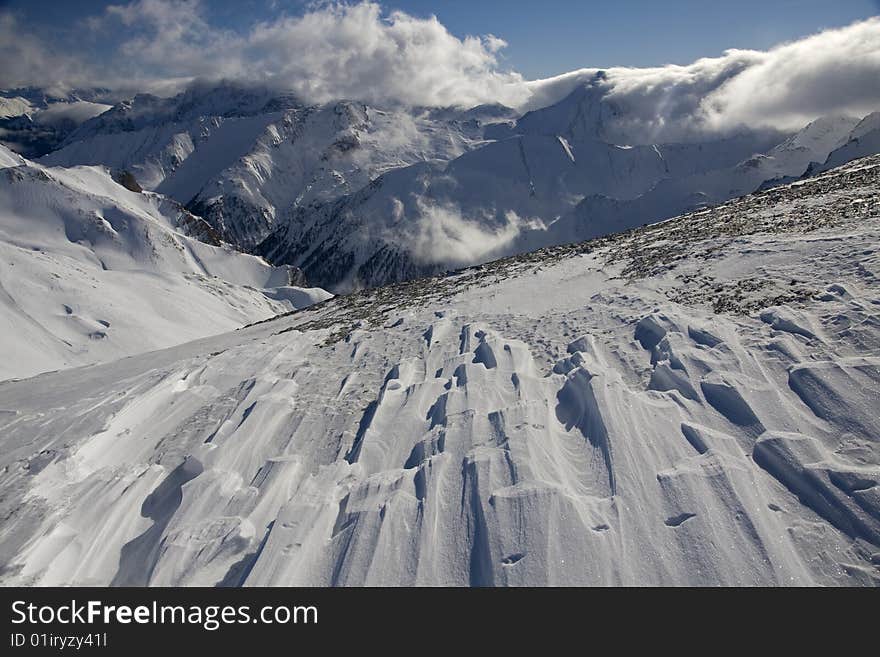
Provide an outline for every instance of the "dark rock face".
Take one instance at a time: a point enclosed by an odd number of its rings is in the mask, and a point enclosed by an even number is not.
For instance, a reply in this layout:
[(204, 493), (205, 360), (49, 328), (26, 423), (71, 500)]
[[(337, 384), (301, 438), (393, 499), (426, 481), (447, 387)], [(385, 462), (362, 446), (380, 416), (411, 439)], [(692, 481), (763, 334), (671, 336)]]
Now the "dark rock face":
[(118, 183), (130, 191), (140, 193), (144, 190), (138, 183), (134, 175), (130, 171), (125, 170), (121, 171), (113, 172), (113, 179)]
[(198, 201), (187, 206), (187, 210), (203, 218), (223, 240), (233, 244), (244, 252), (252, 252), (261, 240), (269, 234), (273, 227), (273, 219), (265, 208), (254, 206), (238, 196), (223, 196), (207, 201)]

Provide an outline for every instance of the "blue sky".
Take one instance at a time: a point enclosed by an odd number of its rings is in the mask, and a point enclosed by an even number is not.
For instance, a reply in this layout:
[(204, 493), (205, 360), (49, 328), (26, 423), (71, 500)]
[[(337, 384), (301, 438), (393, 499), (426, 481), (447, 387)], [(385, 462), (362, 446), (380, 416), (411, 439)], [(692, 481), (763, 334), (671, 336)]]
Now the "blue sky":
[[(433, 14), (456, 36), (494, 34), (510, 44), (502, 53), (502, 67), (518, 71), (528, 78), (546, 77), (580, 67), (649, 66), (671, 63), (687, 64), (702, 56), (715, 56), (729, 48), (765, 49), (782, 41), (792, 40), (825, 28), (842, 26), (880, 13), (880, 0), (741, 0), (734, 2), (690, 0), (618, 0), (611, 2), (549, 0), (510, 2), (499, 0), (399, 0), (381, 3), (386, 10), (400, 9), (420, 18)], [(100, 14), (108, 3), (100, 0), (0, 0), (0, 7), (19, 13), (26, 26), (49, 35), (86, 16)], [(301, 14), (308, 3), (295, 0), (204, 0), (208, 20), (217, 27), (245, 31), (257, 21), (271, 19), (280, 13)], [(98, 41), (86, 46), (100, 52), (106, 45)]]
[(880, 3), (875, 0), (755, 0), (724, 1), (712, 0), (617, 0), (610, 2), (551, 0), (524, 2), (449, 0), (434, 2), (427, 0), (411, 0), (397, 5), (416, 15), (433, 13), (454, 33), (493, 33), (509, 42), (505, 55), (512, 67), (530, 78), (545, 77), (580, 67), (641, 66), (689, 63), (700, 57), (717, 55), (732, 47), (761, 49), (829, 27), (838, 27), (880, 13)]

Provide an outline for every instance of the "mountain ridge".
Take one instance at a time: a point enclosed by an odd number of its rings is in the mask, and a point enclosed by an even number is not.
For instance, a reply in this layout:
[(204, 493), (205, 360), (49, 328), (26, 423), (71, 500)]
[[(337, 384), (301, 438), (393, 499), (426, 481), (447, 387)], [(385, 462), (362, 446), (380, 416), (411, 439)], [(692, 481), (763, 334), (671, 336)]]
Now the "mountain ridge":
[(855, 118), (823, 116), (795, 133), (735, 126), (721, 133), (684, 135), (679, 143), (647, 143), (640, 118), (608, 96), (601, 76), (577, 86), (557, 103), (519, 115), (504, 106), (488, 105), (465, 110), (452, 108), (380, 108), (349, 100), (307, 106), (289, 93), (237, 83), (199, 84), (169, 99), (140, 95), (83, 124), (59, 149), (41, 159), (48, 165), (101, 164), (130, 172), (141, 186), (170, 196), (210, 224), (220, 237), (244, 251), (301, 268), (312, 283), (339, 293), (432, 273), (556, 243), (574, 241), (664, 218), (799, 177), (815, 162), (843, 163), (853, 155), (867, 155), (880, 149), (869, 137), (854, 151)]

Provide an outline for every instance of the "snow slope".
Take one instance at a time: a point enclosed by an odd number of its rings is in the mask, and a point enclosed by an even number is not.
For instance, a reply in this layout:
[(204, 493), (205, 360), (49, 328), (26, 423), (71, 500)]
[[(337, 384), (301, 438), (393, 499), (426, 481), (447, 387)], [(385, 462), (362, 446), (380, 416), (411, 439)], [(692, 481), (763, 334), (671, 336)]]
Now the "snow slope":
[[(764, 153), (751, 156), (734, 165), (678, 177), (671, 176), (660, 181), (649, 190), (635, 198), (621, 199), (606, 195), (594, 195), (586, 198), (542, 234), (523, 236), (524, 248), (540, 245), (572, 242), (600, 236), (678, 215), (687, 211), (720, 203), (731, 198), (751, 193), (761, 187), (799, 177), (815, 162), (824, 161), (845, 142), (860, 121), (852, 117), (823, 117), (812, 122), (791, 137)], [(875, 149), (839, 161), (837, 166), (857, 157), (880, 151), (880, 145)]]
[(290, 264), (302, 268), (315, 283), (337, 291), (404, 280), (416, 273), (440, 271), (552, 243), (545, 229), (591, 193), (618, 198), (639, 198), (675, 171), (691, 171), (709, 151), (716, 153), (711, 159), (732, 163), (759, 148), (769, 146), (766, 135), (741, 137), (701, 144), (648, 145), (629, 147), (572, 137), (523, 134), (487, 144), (450, 161), (421, 163), (389, 172), (358, 191), (336, 199), (299, 206), (289, 211), (272, 234), (255, 250), (272, 262)]
[(0, 168), (12, 167), (22, 165), (26, 162), (21, 156), (13, 152), (6, 147), (0, 146)]
[(851, 160), (880, 152), (880, 112), (873, 112), (859, 122), (848, 136), (847, 140), (832, 152), (820, 167), (815, 167), (816, 171), (822, 171), (837, 167)]
[[(199, 146), (210, 141), (216, 132), (233, 140), (226, 144), (224, 157), (233, 159), (242, 155), (247, 145), (242, 142), (260, 133), (278, 113), (262, 114), (257, 110), (271, 99), (263, 92), (254, 97), (254, 93), (243, 90), (236, 94), (222, 87), (201, 96), (191, 92), (167, 100), (144, 93), (118, 104), (105, 113), (84, 124), (67, 138), (60, 148), (41, 159), (41, 163), (53, 166), (104, 165), (114, 169), (129, 170), (143, 188), (153, 190), (170, 177)], [(227, 101), (217, 115), (201, 113), (212, 110), (221, 99)], [(185, 204), (191, 198), (176, 198)], [(296, 104), (294, 99), (285, 99), (290, 105)], [(232, 124), (232, 129), (222, 127), (227, 122)], [(214, 149), (215, 155), (224, 149)]]
[(880, 583), (880, 210), (880, 157), (872, 157), (819, 176), (649, 227), (573, 246), (550, 248), (451, 274), (362, 292), (238, 331), (126, 360), (0, 384), (0, 576), (5, 584), (50, 585), (569, 585), (660, 584), (697, 585), (875, 585)]
[[(340, 102), (318, 107), (307, 107), (289, 112), (269, 126), (240, 159), (202, 182), (189, 207), (215, 226), (232, 241), (246, 248), (251, 248), (268, 235), (283, 215), (311, 203), (329, 201), (363, 187), (386, 171), (426, 160), (453, 158), (481, 143), (481, 120), (463, 112), (383, 110), (352, 102)], [(178, 198), (187, 197), (163, 184), (158, 189)], [(476, 109), (472, 115), (482, 117), (484, 113)]]
[(46, 168), (26, 161), (0, 147), (0, 257), (0, 379), (28, 376), (47, 370), (109, 360), (226, 331), (263, 318), (327, 298), (325, 291), (293, 288), (290, 268), (270, 266), (259, 258), (238, 253), (225, 244), (209, 245), (188, 235), (210, 236), (210, 228), (173, 202), (156, 194), (132, 192), (113, 180), (108, 171), (100, 167)]

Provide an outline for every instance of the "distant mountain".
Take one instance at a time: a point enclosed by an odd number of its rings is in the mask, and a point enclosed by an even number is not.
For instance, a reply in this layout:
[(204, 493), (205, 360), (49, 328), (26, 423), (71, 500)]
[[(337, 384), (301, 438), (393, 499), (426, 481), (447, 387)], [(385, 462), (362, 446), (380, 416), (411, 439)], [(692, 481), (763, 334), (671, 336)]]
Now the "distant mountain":
[(790, 178), (800, 176), (814, 161), (824, 161), (830, 153), (844, 143), (859, 120), (851, 117), (824, 117), (812, 122), (795, 134), (763, 153), (758, 153), (732, 166), (722, 167), (685, 176), (664, 178), (649, 190), (634, 199), (621, 199), (606, 195), (596, 195), (586, 198), (551, 226), (544, 234), (524, 235), (522, 248), (533, 248), (538, 245), (565, 243), (596, 237), (657, 221), (689, 211), (718, 204), (730, 199), (750, 193), (770, 183), (778, 184)]
[(865, 117), (856, 125), (843, 144), (830, 153), (826, 160), (819, 166), (815, 167), (808, 173), (816, 173), (834, 168), (854, 159), (880, 152), (880, 112), (874, 112)]
[(741, 130), (725, 138), (673, 144), (618, 144), (602, 141), (607, 135), (606, 122), (616, 111), (613, 106), (599, 105), (590, 89), (583, 87), (551, 107), (531, 112), (517, 121), (496, 124), (486, 130), (486, 135), (499, 138), (449, 161), (422, 163), (387, 173), (359, 191), (331, 201), (294, 207), (255, 251), (271, 261), (296, 265), (318, 284), (339, 291), (397, 281), (554, 244), (576, 241), (622, 230), (750, 193), (772, 178), (803, 173), (812, 160), (824, 161), (829, 152), (844, 142), (858, 120), (847, 117), (823, 117), (791, 136), (764, 130)]
[(723, 134), (683, 134), (677, 143), (654, 143), (634, 109), (618, 103), (600, 84), (584, 83), (556, 104), (518, 116), (503, 106), (489, 105), (469, 109), (377, 107), (349, 100), (309, 106), (288, 92), (228, 82), (195, 85), (172, 99), (140, 94), (83, 123), (40, 162), (55, 166), (98, 164), (129, 172), (138, 185), (177, 200), (238, 249), (300, 268), (311, 283), (338, 292), (426, 275), (544, 246), (606, 234), (707, 206), (800, 176), (815, 162), (840, 163), (876, 150), (869, 122), (858, 137), (855, 117), (823, 117), (794, 133), (738, 126)]
[(287, 93), (229, 83), (210, 87), (195, 87), (168, 100), (141, 94), (87, 123), (68, 137), (62, 147), (41, 161), (50, 165), (102, 164), (131, 171), (141, 186), (170, 196), (210, 222), (226, 239), (244, 249), (251, 249), (275, 228), (279, 215), (313, 201), (326, 201), (357, 190), (388, 170), (427, 160), (453, 158), (481, 143), (483, 121), (500, 121), (513, 115), (506, 107), (490, 106), (466, 111), (446, 109), (381, 109), (346, 100), (321, 106), (306, 105)]
[(36, 88), (0, 90), (0, 144), (32, 160), (55, 149), (84, 122), (111, 108), (107, 101), (112, 96), (108, 89), (75, 90), (68, 92), (54, 92)]
[(214, 334), (330, 297), (325, 291), (292, 286), (302, 280), (294, 268), (272, 266), (257, 257), (243, 254), (217, 239), (214, 229), (170, 199), (151, 192), (138, 192), (122, 172), (114, 176), (104, 167), (48, 168), (28, 161), (0, 147), (0, 379), (27, 376), (43, 371), (113, 359)]

